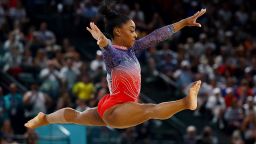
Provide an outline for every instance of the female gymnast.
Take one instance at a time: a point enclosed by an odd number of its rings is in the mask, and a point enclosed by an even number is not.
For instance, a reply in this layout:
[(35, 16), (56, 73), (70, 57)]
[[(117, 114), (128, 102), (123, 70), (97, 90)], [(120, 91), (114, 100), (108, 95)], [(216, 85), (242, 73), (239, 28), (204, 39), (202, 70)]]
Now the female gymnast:
[(110, 93), (103, 97), (99, 102), (97, 107), (91, 108), (81, 112), (79, 112), (71, 108), (64, 108), (50, 114), (45, 114), (41, 112), (34, 118), (27, 122), (25, 126), (29, 128), (35, 128), (49, 124), (59, 124), (70, 123), (91, 126), (109, 126), (113, 128), (126, 128), (135, 126), (144, 122), (150, 119), (158, 119), (162, 120), (167, 119), (179, 112), (186, 109), (195, 110), (197, 106), (197, 96), (201, 85), (201, 81), (197, 81), (193, 83), (188, 92), (188, 95), (182, 99), (174, 101), (164, 102), (157, 104), (150, 104), (138, 103), (141, 86), (141, 72), (140, 65), (136, 57), (142, 50), (154, 46), (160, 42), (169, 38), (176, 32), (187, 26), (192, 26), (201, 27), (201, 23), (197, 23), (197, 19), (205, 13), (207, 9), (203, 9), (199, 11), (192, 16), (170, 25), (165, 26), (154, 31), (148, 35), (140, 39), (136, 40), (137, 36), (135, 29), (135, 23), (129, 17), (120, 14), (111, 9), (110, 4), (106, 4), (101, 7), (100, 11), (105, 17), (105, 23), (106, 33), (109, 35), (111, 40), (107, 39), (105, 36), (92, 21), (87, 29), (91, 34), (96, 41), (97, 39), (97, 45), (101, 48), (106, 66), (107, 70), (107, 77)]

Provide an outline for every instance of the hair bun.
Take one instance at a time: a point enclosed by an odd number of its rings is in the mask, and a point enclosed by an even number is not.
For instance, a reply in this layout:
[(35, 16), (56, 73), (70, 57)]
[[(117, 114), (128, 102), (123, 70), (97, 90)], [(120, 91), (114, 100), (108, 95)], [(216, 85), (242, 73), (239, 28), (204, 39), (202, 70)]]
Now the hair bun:
[(108, 19), (112, 19), (118, 16), (117, 12), (115, 12), (114, 8), (114, 4), (117, 3), (113, 0), (103, 0), (101, 7), (99, 8), (99, 12), (103, 15)]
[(99, 13), (100, 13), (104, 16), (105, 32), (107, 33), (104, 33), (108, 38), (113, 39), (114, 37), (114, 29), (115, 27), (119, 27), (123, 25), (125, 23), (131, 19), (127, 16), (120, 13), (116, 11), (115, 10), (115, 5), (116, 1), (114, 0), (103, 0), (99, 9)]

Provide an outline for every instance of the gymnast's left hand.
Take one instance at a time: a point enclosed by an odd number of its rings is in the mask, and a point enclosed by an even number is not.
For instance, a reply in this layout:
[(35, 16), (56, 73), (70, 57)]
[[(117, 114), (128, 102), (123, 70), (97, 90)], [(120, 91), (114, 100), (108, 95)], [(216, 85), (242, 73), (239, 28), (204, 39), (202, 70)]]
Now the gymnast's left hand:
[(197, 19), (206, 13), (206, 9), (201, 9), (201, 10), (197, 12), (193, 15), (185, 19), (184, 20), (186, 26), (194, 26), (201, 27), (201, 24), (197, 22)]

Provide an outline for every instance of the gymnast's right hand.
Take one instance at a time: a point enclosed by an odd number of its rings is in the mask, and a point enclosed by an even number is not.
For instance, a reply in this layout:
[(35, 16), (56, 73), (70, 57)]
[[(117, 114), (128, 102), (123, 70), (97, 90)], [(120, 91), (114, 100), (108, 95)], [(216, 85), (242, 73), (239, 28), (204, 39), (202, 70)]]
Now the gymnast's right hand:
[(97, 45), (99, 45), (99, 47), (103, 48), (107, 46), (108, 44), (108, 40), (105, 36), (96, 25), (92, 22), (90, 22), (90, 27), (86, 27), (86, 28), (91, 34), (96, 41), (97, 39)]

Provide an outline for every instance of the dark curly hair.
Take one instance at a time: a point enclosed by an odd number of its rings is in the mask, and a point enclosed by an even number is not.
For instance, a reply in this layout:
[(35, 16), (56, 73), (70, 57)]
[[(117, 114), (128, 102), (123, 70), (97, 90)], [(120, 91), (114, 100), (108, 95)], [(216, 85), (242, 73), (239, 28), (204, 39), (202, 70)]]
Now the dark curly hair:
[(100, 8), (99, 7), (99, 11), (105, 18), (104, 22), (105, 24), (105, 33), (107, 36), (108, 37), (112, 39), (114, 38), (114, 34), (113, 32), (115, 27), (119, 27), (121, 26), (130, 20), (131, 20), (128, 16), (121, 14), (116, 11), (115, 12), (114, 6), (116, 3), (116, 1), (112, 0), (103, 0), (103, 1)]

